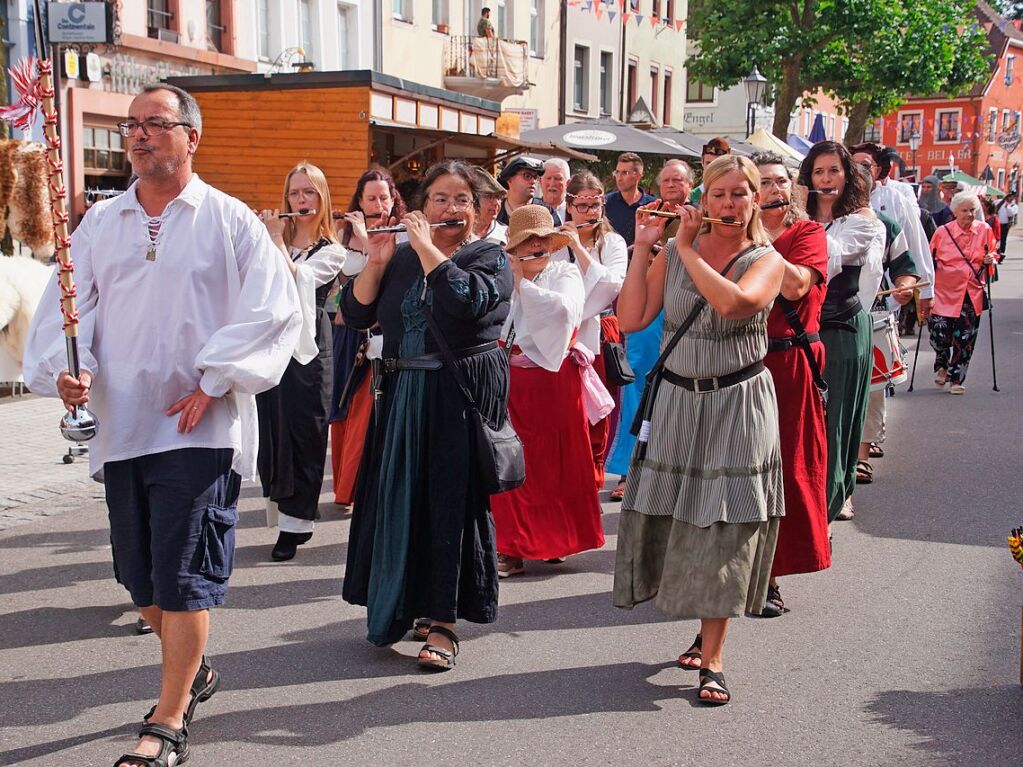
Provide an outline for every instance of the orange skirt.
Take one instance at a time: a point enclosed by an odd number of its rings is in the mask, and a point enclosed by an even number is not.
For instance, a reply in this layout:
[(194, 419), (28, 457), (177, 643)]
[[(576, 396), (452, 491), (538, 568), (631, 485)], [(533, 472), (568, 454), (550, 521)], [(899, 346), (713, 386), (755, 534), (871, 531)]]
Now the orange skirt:
[(363, 454), (364, 443), (372, 412), (373, 400), (371, 388), (372, 375), (366, 375), (364, 381), (352, 397), (346, 418), (332, 422), (330, 426), (330, 443), (334, 498), (336, 504), (349, 505), (353, 502), (356, 479)]

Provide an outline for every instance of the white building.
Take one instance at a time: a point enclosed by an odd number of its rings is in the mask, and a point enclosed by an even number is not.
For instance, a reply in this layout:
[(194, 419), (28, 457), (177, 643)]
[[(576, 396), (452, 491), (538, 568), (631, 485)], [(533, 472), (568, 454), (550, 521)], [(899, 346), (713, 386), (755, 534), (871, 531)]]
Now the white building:
[[(247, 58), (257, 60), (259, 72), (269, 71), (277, 62), (279, 71), (294, 71), (290, 64), (304, 62), (311, 64), (315, 70), (374, 69), (375, 27), (379, 27), (386, 0), (245, 0), (254, 6), (254, 12), (247, 14), (244, 28), (239, 27), (239, 45)], [(304, 54), (298, 54), (297, 48), (303, 49)]]

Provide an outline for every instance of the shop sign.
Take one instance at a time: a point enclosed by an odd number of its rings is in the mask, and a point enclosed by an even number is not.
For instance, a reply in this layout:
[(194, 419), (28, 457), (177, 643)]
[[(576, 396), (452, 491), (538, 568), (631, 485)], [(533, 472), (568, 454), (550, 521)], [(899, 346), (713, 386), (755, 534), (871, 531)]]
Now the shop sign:
[(86, 54), (86, 75), (89, 82), (100, 82), (102, 79), (102, 64), (99, 55), (94, 52), (90, 52)]
[(608, 145), (614, 143), (617, 139), (614, 133), (606, 131), (594, 129), (587, 129), (583, 130), (573, 131), (564, 134), (563, 141), (574, 146), (595, 148)]
[(1019, 145), (1021, 141), (1020, 133), (1018, 129), (1014, 129), (1001, 133), (997, 139), (997, 144), (1008, 153), (1011, 154)]
[(539, 129), (538, 113), (538, 109), (526, 108), (520, 109), (504, 109), (505, 112), (516, 114), (519, 116), (519, 130), (523, 133)]
[(109, 89), (115, 92), (134, 95), (140, 92), (144, 87), (170, 77), (204, 75), (204, 71), (197, 67), (185, 65), (181, 66), (173, 66), (166, 62), (160, 62), (153, 64), (145, 63), (125, 54), (116, 54), (110, 61), (110, 84)]
[(48, 35), (51, 43), (109, 43), (107, 10), (111, 7), (106, 3), (92, 2), (58, 2), (52, 1), (47, 3)]
[(71, 49), (67, 49), (64, 53), (64, 72), (67, 79), (76, 80), (80, 77), (80, 67), (79, 56), (77, 52)]

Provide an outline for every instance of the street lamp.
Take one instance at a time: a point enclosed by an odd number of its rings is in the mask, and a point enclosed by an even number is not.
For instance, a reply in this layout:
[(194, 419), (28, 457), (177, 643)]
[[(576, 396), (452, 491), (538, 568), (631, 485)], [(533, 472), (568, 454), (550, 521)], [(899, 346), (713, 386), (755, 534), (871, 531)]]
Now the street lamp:
[(909, 138), (909, 144), (912, 154), (912, 162), (915, 176), (917, 176), (916, 180), (919, 181), (920, 174), (916, 162), (916, 154), (921, 144), (922, 140), (921, 134), (918, 132), (913, 132)]
[(756, 65), (751, 73), (743, 80), (747, 96), (747, 116), (746, 137), (748, 138), (752, 133), (754, 129), (753, 125), (755, 113), (755, 106), (763, 101), (767, 86), (768, 81), (759, 71)]

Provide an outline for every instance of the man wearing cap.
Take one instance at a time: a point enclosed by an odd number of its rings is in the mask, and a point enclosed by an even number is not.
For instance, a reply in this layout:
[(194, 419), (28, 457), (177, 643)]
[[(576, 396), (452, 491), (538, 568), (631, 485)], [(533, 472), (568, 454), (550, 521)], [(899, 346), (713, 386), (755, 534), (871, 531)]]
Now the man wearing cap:
[(628, 246), (632, 246), (635, 233), (635, 217), (637, 209), (654, 201), (655, 197), (643, 191), (639, 186), (644, 167), (642, 159), (635, 153), (627, 152), (619, 155), (614, 173), (617, 191), (606, 194), (605, 203), (605, 214), (615, 229), (625, 240)]
[(508, 226), (510, 214), (519, 207), (530, 204), (542, 205), (551, 212), (555, 226), (561, 226), (562, 220), (554, 209), (537, 196), (539, 180), (544, 171), (544, 163), (536, 158), (520, 156), (507, 163), (497, 180), (507, 191), (507, 195), (498, 213), (496, 220), (503, 225)]
[(543, 174), (540, 181), (542, 192), (542, 197), (545, 203), (553, 208), (562, 221), (566, 221), (567, 203), (567, 185), (571, 175), (570, 167), (564, 159), (558, 158), (552, 158), (545, 161)]
[(474, 167), (473, 171), (479, 192), (480, 204), (473, 233), (480, 239), (489, 240), (504, 245), (507, 241), (507, 226), (500, 223), (496, 220), (506, 194), (505, 189), (498, 182), (491, 173), (480, 167)]
[[(702, 165), (704, 173), (709, 165), (711, 163), (719, 157), (727, 155), (731, 153), (730, 146), (724, 138), (716, 137), (708, 141), (702, 149)], [(702, 183), (694, 189), (690, 195), (690, 201), (695, 205), (699, 205), (702, 198), (703, 190), (703, 184)]]
[[(685, 161), (678, 159), (671, 159), (666, 162), (656, 177), (662, 208), (673, 209), (674, 205), (682, 205), (689, 197), (693, 188), (693, 176), (692, 169)], [(676, 234), (679, 227), (680, 220), (676, 219), (668, 222), (662, 237), (661, 244), (665, 245)]]

